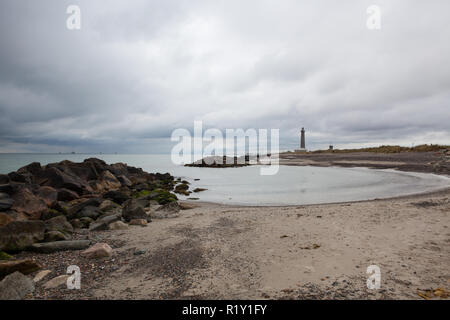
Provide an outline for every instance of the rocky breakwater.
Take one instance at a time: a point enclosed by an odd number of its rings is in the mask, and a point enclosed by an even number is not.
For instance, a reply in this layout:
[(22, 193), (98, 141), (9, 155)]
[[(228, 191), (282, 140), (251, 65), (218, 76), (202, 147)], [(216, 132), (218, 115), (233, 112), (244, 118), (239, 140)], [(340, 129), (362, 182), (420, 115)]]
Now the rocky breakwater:
[(179, 211), (176, 194), (172, 193), (177, 182), (171, 174), (148, 173), (139, 168), (131, 167), (122, 163), (108, 165), (102, 160), (91, 158), (79, 163), (64, 161), (43, 166), (38, 163), (32, 163), (14, 172), (0, 176), (0, 280), (17, 271), (26, 274), (39, 268), (39, 264), (32, 261), (15, 261), (14, 254), (23, 251), (32, 251), (46, 254), (66, 250), (85, 250), (95, 243), (87, 239), (77, 239), (76, 235), (84, 229), (88, 233), (103, 230), (125, 229), (130, 224), (135, 224), (138, 220), (143, 227), (152, 220), (152, 212)]

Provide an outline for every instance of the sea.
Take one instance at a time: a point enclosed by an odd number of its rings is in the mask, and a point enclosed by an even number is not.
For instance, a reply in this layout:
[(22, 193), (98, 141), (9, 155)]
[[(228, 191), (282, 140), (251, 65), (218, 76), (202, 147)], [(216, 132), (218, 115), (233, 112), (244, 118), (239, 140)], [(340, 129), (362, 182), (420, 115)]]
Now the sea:
[[(127, 154), (0, 154), (0, 173), (6, 174), (32, 162), (38, 162), (42, 165), (67, 160), (75, 162), (81, 162), (85, 159), (94, 157), (101, 159), (110, 164), (120, 162), (143, 169), (148, 172), (168, 172), (173, 175), (189, 181), (192, 189), (205, 187), (206, 191), (191, 194), (189, 198), (199, 198), (192, 201), (204, 201), (227, 204), (255, 206), (301, 205), (366, 200), (408, 195), (432, 191), (450, 187), (450, 177), (431, 174), (360, 168), (297, 166), (280, 166), (276, 175), (261, 175), (260, 166), (252, 166), (237, 168), (202, 168), (186, 167), (174, 164), (168, 154), (161, 155)], [(186, 199), (186, 196), (179, 196), (180, 199)]]

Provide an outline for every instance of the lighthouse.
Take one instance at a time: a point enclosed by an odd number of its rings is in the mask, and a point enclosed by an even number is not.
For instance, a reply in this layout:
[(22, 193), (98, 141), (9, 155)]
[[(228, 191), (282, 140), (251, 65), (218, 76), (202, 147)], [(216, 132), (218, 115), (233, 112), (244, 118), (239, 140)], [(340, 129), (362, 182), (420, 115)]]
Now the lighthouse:
[(305, 129), (303, 128), (302, 127), (301, 132), (300, 145), (300, 149), (305, 149)]
[(300, 149), (295, 150), (295, 152), (306, 152), (305, 134), (305, 129), (302, 127), (300, 134)]

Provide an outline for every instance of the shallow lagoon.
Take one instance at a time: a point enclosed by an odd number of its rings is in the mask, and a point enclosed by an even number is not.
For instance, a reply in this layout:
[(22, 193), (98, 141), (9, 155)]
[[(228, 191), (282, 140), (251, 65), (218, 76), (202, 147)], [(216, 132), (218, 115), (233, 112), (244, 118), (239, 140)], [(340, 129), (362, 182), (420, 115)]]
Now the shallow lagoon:
[(204, 201), (234, 204), (251, 205), (296, 205), (364, 200), (398, 196), (436, 190), (450, 186), (450, 178), (429, 174), (400, 172), (392, 170), (376, 170), (364, 168), (316, 167), (308, 167), (280, 166), (278, 173), (272, 176), (261, 176), (259, 166), (221, 169), (184, 167), (172, 164), (169, 155), (126, 155), (76, 154), (0, 154), (0, 173), (7, 173), (35, 161), (40, 162), (42, 165), (67, 159), (73, 161), (82, 161), (87, 158), (94, 157), (100, 158), (109, 163), (124, 162), (130, 165), (140, 167), (149, 172), (168, 172), (191, 182), (191, 190), (197, 187), (209, 189), (200, 193), (193, 193), (190, 197), (197, 197)]

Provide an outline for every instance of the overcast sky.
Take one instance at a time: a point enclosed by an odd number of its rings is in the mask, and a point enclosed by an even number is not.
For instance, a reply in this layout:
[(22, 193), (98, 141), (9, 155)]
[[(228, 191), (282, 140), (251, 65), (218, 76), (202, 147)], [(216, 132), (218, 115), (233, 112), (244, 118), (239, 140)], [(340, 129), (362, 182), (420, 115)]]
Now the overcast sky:
[[(281, 149), (297, 148), (300, 127), (307, 129), (307, 147), (313, 149), (327, 146), (331, 143), (339, 147), (391, 144), (450, 143), (450, 0), (349, 0), (345, 1), (253, 0), (120, 0), (71, 1), (53, 0), (0, 0), (0, 152), (101, 152), (148, 153), (169, 152), (173, 144), (168, 139), (175, 128), (192, 129), (194, 120), (203, 120), (204, 127), (229, 128), (280, 128)], [(373, 3), (381, 8), (381, 30), (368, 30), (366, 8)], [(81, 8), (81, 30), (68, 30), (66, 9), (72, 3)]]

